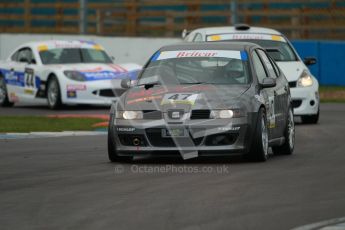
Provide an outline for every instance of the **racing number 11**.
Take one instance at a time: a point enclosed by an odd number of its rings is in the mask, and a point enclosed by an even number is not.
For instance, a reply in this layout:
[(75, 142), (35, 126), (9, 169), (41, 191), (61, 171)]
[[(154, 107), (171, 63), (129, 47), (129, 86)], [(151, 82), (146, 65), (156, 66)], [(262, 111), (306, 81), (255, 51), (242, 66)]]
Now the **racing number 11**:
[(34, 73), (33, 69), (30, 69), (26, 68), (25, 71), (24, 76), (25, 82), (25, 86), (29, 87), (33, 87), (35, 86), (34, 83)]

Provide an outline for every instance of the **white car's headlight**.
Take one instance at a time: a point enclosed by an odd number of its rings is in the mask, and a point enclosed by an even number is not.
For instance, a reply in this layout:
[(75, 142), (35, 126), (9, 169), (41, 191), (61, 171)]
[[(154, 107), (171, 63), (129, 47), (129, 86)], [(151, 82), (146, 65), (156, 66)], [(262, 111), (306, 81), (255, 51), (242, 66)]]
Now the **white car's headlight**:
[(133, 120), (136, 119), (143, 119), (143, 112), (141, 111), (117, 111), (116, 114), (116, 118), (119, 119)]
[(307, 87), (312, 85), (313, 83), (313, 78), (307, 73), (303, 73), (299, 79), (298, 78), (297, 85), (300, 87)]
[(234, 114), (233, 110), (212, 110), (210, 114), (210, 118), (218, 119), (218, 118), (222, 119), (231, 118), (235, 115)]
[(77, 71), (72, 71), (66, 70), (68, 71), (64, 71), (64, 75), (68, 78), (75, 81), (86, 81), (85, 76), (81, 73)]

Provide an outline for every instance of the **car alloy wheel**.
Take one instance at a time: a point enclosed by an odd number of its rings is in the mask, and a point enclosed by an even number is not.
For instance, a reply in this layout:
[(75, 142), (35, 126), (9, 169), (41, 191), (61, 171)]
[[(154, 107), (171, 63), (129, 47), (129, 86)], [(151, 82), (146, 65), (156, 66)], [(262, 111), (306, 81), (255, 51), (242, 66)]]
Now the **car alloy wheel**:
[(295, 135), (295, 128), (293, 114), (291, 109), (290, 108), (289, 113), (288, 128), (289, 144), (290, 149), (294, 149)]
[(261, 124), (262, 138), (262, 144), (263, 152), (266, 158), (268, 157), (268, 134), (266, 122), (264, 116), (262, 116)]
[(48, 89), (48, 99), (49, 105), (54, 106), (57, 102), (59, 94), (59, 89), (57, 84), (58, 84), (56, 80), (51, 80), (53, 81), (50, 81)]

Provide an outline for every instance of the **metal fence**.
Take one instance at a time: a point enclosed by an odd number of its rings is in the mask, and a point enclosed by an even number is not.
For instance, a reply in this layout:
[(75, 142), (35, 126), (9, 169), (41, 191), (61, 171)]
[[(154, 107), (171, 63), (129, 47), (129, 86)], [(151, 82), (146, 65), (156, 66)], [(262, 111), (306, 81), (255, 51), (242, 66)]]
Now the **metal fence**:
[(247, 23), (251, 25), (275, 28), (284, 33), (292, 39), (345, 39), (345, 0), (339, 0), (226, 0), (126, 0), (120, 1), (92, 0), (53, 0), (49, 2), (40, 0), (1, 0), (0, 5), (0, 31), (11, 33), (23, 32), (28, 33), (70, 33), (74, 34), (82, 32), (90, 34), (132, 36), (179, 36), (183, 28), (192, 29), (201, 27), (230, 25), (236, 22)]

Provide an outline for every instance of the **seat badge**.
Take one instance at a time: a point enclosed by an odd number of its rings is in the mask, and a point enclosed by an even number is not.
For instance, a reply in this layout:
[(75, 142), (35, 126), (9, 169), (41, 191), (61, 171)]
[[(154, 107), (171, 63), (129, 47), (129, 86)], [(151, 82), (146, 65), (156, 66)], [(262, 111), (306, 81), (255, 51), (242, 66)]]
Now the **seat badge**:
[(179, 119), (180, 117), (180, 112), (178, 111), (173, 111), (171, 115), (171, 118), (175, 119)]

